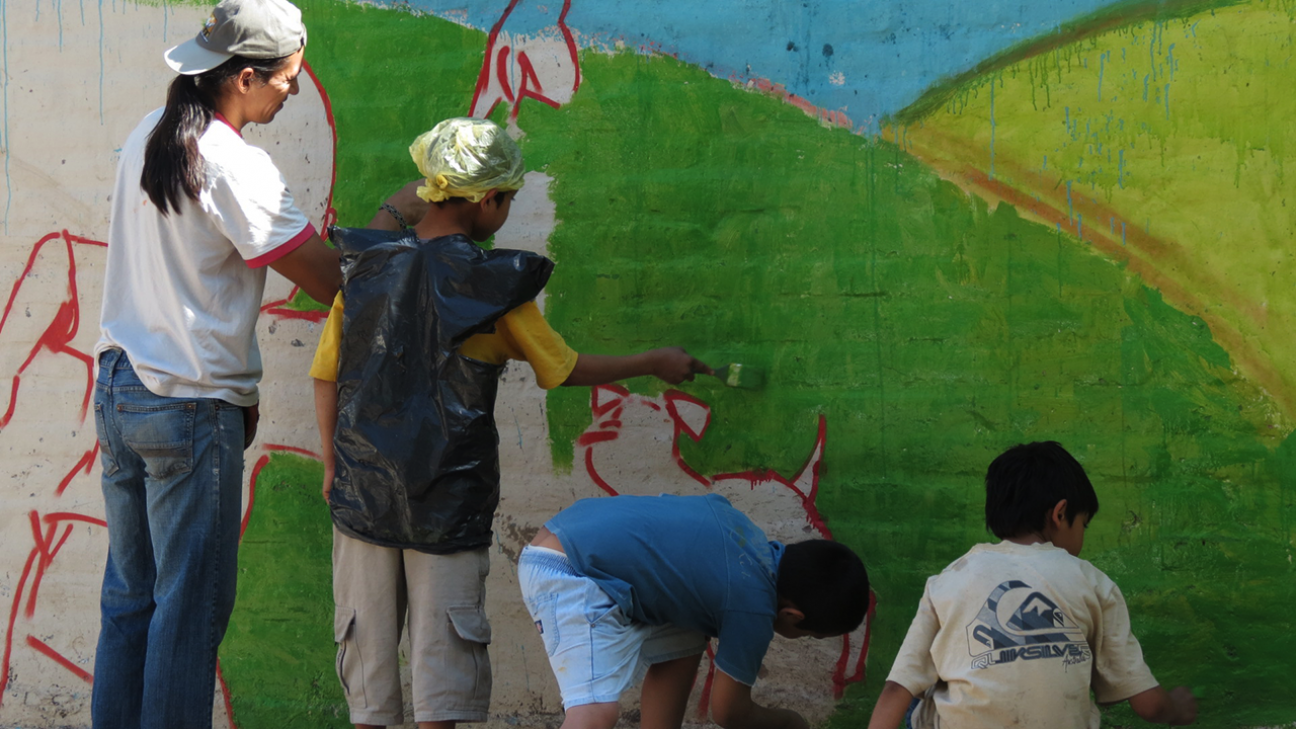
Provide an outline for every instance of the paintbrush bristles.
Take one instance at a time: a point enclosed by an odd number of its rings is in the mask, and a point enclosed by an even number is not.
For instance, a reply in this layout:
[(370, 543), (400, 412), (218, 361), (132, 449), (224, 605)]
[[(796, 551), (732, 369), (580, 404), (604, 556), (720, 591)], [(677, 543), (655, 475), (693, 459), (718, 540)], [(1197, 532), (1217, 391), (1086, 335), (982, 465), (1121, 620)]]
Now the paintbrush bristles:
[(725, 386), (746, 389), (759, 389), (763, 384), (764, 379), (763, 374), (760, 370), (752, 366), (739, 363), (731, 363), (722, 367), (715, 369), (715, 375)]

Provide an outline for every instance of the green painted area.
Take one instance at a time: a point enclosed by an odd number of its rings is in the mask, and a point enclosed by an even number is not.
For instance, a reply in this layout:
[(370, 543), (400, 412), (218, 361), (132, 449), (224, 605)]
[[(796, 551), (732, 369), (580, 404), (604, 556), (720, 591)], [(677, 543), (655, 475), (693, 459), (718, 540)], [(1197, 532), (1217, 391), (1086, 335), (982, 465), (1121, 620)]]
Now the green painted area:
[(298, 2), (311, 33), (306, 59), (330, 95), (338, 135), (337, 172), (333, 201), (341, 225), (364, 226), (387, 196), (419, 174), (408, 153), (409, 143), (442, 119), (467, 114), (485, 43), (485, 34), (434, 18), (331, 0), (305, 0)]
[(253, 511), (240, 545), (238, 597), (231, 623), (220, 650), (222, 673), (228, 687), (234, 719), (240, 729), (287, 727), (337, 728), (350, 727), (345, 702), (334, 670), (333, 605), (331, 585), (331, 523), (320, 493), (323, 471), (320, 462), (288, 454), (276, 454), (259, 473)]
[[(548, 318), (580, 352), (625, 353), (665, 344), (680, 344), (714, 363), (743, 362), (765, 370), (765, 388), (753, 392), (704, 381), (683, 388), (711, 405), (714, 419), (701, 443), (682, 443), (687, 462), (703, 474), (767, 468), (794, 474), (811, 452), (818, 415), (827, 417), (828, 438), (818, 504), (835, 536), (864, 554), (880, 598), (867, 684), (851, 687), (832, 727), (863, 726), (928, 577), (987, 535), (982, 529), (980, 479), (993, 455), (1022, 440), (1059, 439), (1082, 461), (1097, 487), (1103, 508), (1088, 532), (1085, 555), (1123, 586), (1148, 661), (1163, 684), (1190, 684), (1203, 698), (1201, 727), (1260, 726), (1296, 721), (1286, 694), (1296, 642), (1296, 573), (1291, 556), (1296, 513), (1296, 450), (1287, 421), (1264, 391), (1240, 374), (1203, 319), (1185, 314), (1127, 268), (1105, 259), (1076, 238), (965, 193), (895, 145), (821, 127), (798, 110), (668, 58), (582, 53), (582, 86), (572, 103), (557, 110), (528, 102), (519, 115), (529, 167), (549, 174), (559, 223), (549, 243), (558, 268), (549, 288)], [(240, 602), (222, 656), (240, 728), (332, 725), (340, 697), (332, 671), (331, 601), (328, 596), (328, 525), (311, 465), (281, 455), (266, 469), (241, 558)], [(335, 203), (344, 224), (363, 224), (379, 201), (413, 174), (404, 146), (433, 122), (467, 109), (485, 36), (430, 17), (317, 1), (304, 4), (313, 35), (309, 59), (333, 100), (340, 138)], [(548, 405), (556, 462), (571, 465), (573, 439), (590, 424), (586, 389), (551, 392)], [(1139, 723), (1125, 707), (1107, 712), (1112, 726)], [(631, 382), (638, 392), (659, 392), (659, 384)]]

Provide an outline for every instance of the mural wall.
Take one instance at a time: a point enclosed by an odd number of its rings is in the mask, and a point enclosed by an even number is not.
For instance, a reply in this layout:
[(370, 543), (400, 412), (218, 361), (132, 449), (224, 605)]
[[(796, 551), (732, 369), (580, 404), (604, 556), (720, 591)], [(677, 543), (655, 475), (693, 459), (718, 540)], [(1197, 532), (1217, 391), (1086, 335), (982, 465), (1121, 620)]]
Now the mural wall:
[[(249, 131), (276, 158), (315, 224), (364, 225), (381, 199), (416, 174), (405, 147), (440, 118), (475, 113), (509, 125), (527, 155), (528, 181), (495, 245), (543, 251), (559, 264), (542, 303), (549, 319), (578, 351), (615, 354), (678, 343), (712, 363), (741, 362), (765, 370), (763, 389), (727, 389), (712, 379), (669, 389), (649, 380), (541, 393), (525, 365), (507, 370), (498, 412), (504, 481), (487, 601), (494, 628), (495, 724), (556, 724), (561, 706), (538, 639), (516, 593), (515, 556), (548, 516), (576, 498), (614, 493), (723, 493), (780, 540), (824, 536), (848, 543), (866, 557), (877, 605), (862, 630), (839, 641), (775, 641), (756, 694), (838, 728), (863, 724), (916, 607), (925, 578), (989, 535), (982, 530), (982, 474), (996, 453), (1023, 440), (1058, 439), (1085, 464), (1102, 502), (1083, 554), (1122, 585), (1150, 666), (1163, 684), (1194, 687), (1204, 727), (1293, 725), (1296, 577), (1296, 343), (1295, 183), (1284, 172), (1295, 147), (1292, 50), (1295, 4), (1286, 0), (792, 3), (764, 0), (655, 4), (582, 0), (414, 0), (392, 4), (305, 0), (310, 78), (273, 125)], [(197, 31), (208, 12), (202, 4), (114, 0), (0, 0), (0, 142), (5, 178), (0, 193), (0, 631), (0, 727), (88, 726), (98, 591), (106, 548), (90, 380), (116, 150), (141, 116), (162, 103), (169, 76), (159, 54)], [(334, 665), (327, 516), (307, 371), (324, 313), (280, 279), (268, 287), (260, 333), (266, 368), (259, 440), (248, 453), (239, 597), (212, 694), (220, 725), (239, 728), (348, 726)], [(704, 712), (711, 665), (704, 660), (692, 717)], [(1111, 726), (1138, 723), (1128, 708), (1113, 708)]]

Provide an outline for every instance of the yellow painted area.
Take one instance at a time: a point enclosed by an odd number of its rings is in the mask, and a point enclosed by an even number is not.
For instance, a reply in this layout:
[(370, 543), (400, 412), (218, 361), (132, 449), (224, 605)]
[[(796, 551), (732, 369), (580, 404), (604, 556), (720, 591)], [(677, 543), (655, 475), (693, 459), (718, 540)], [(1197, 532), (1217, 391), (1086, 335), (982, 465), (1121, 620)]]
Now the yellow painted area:
[(1075, 42), (1042, 51), (961, 84), (942, 106), (887, 134), (949, 178), (990, 198), (1010, 200), (1029, 216), (1055, 226), (1125, 263), (1184, 311), (1203, 318), (1242, 372), (1273, 394), (1290, 418), (1296, 408), (1296, 337), (1296, 263), (1292, 262), (1296, 179), (1285, 176), (1285, 165), (1296, 146), (1292, 9), (1288, 3), (1258, 1), (1203, 11), (1180, 18), (1142, 21), (1090, 34), (1078, 33)]

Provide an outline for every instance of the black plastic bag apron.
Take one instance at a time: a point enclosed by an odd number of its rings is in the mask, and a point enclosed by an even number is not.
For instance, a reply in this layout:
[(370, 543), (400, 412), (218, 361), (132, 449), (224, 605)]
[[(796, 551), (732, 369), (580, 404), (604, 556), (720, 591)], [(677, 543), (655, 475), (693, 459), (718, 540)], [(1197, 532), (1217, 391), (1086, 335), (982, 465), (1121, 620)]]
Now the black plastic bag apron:
[(338, 420), (334, 438), (336, 465), (330, 504), (334, 523), (345, 534), (374, 544), (433, 553), (453, 553), (488, 545), (499, 494), (498, 438), (493, 413), (501, 366), (459, 356), (458, 347), (473, 334), (493, 331), (495, 322), (507, 312), (536, 297), (552, 274), (552, 261), (527, 251), (484, 250), (460, 234), (421, 241), (410, 232), (331, 228), (331, 238), (342, 254), (344, 307), (338, 378)]

